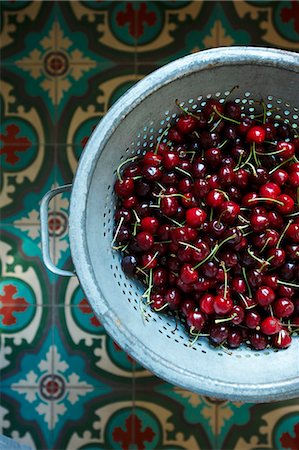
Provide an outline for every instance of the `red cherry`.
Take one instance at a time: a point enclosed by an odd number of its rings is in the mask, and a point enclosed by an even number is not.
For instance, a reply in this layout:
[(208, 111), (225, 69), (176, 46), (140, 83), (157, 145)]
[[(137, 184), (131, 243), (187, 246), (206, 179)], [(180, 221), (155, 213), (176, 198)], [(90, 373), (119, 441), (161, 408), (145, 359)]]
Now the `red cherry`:
[(207, 205), (208, 206), (212, 208), (218, 208), (222, 205), (225, 200), (225, 196), (224, 196), (223, 192), (220, 191), (216, 189), (212, 189), (207, 195), (205, 200)]
[(285, 349), (289, 347), (292, 341), (292, 338), (289, 333), (286, 329), (282, 328), (277, 335), (274, 335), (272, 339), (272, 343), (274, 347), (281, 349)]
[(262, 185), (259, 190), (259, 193), (261, 197), (270, 198), (276, 198), (281, 194), (281, 190), (279, 186), (277, 184), (273, 183), (267, 183), (263, 185)]
[(168, 304), (170, 309), (173, 310), (178, 309), (179, 306), (181, 301), (181, 295), (178, 289), (176, 288), (170, 288), (172, 289), (168, 289), (165, 295), (165, 300)]
[(213, 295), (209, 294), (204, 294), (200, 299), (199, 304), (200, 310), (204, 313), (208, 315), (213, 314), (214, 312), (214, 306), (213, 308), (214, 299)]
[(299, 224), (297, 223), (292, 223), (288, 228), (286, 232), (286, 236), (294, 242), (297, 243), (299, 243)]
[(282, 328), (282, 326), (280, 322), (277, 318), (269, 316), (268, 317), (264, 319), (261, 323), (261, 331), (266, 335), (272, 335), (278, 333)]
[(231, 311), (233, 307), (233, 302), (230, 297), (225, 298), (225, 297), (221, 295), (217, 295), (214, 297), (214, 301), (213, 305), (215, 313), (222, 316), (226, 315), (231, 312)]
[(141, 163), (146, 166), (150, 166), (159, 167), (162, 161), (162, 156), (151, 151), (148, 151), (143, 157)]
[(154, 239), (151, 233), (150, 233), (146, 231), (140, 231), (136, 236), (136, 240), (138, 245), (140, 249), (145, 250), (145, 251), (150, 250), (154, 243)]
[(295, 148), (294, 144), (290, 142), (281, 141), (277, 143), (276, 151), (280, 152), (279, 155), (283, 160), (288, 159), (294, 156), (295, 154)]
[[(289, 175), (285, 170), (281, 169), (278, 169), (273, 172), (271, 176), (271, 181), (277, 185), (280, 186), (284, 185), (289, 179), (289, 182), (291, 177)], [(299, 172), (298, 174), (298, 186), (299, 184)], [(294, 173), (296, 173), (295, 171)]]
[(120, 197), (124, 198), (128, 197), (133, 193), (134, 187), (134, 180), (131, 178), (125, 178), (122, 180), (117, 180), (115, 183), (114, 187), (116, 194)]
[(266, 306), (270, 304), (274, 301), (276, 296), (274, 291), (273, 290), (273, 289), (268, 286), (262, 286), (258, 288), (256, 292), (255, 297), (256, 302), (262, 306)]
[(187, 134), (191, 133), (197, 128), (198, 124), (198, 120), (193, 116), (186, 114), (187, 115), (182, 115), (178, 120), (176, 124), (178, 131), (183, 134)]
[(180, 277), (183, 282), (184, 283), (189, 285), (190, 284), (195, 284), (198, 279), (198, 272), (189, 264), (184, 264), (182, 267), (180, 274)]
[(201, 331), (205, 323), (205, 316), (199, 311), (190, 311), (188, 315), (187, 316), (187, 323), (193, 333), (193, 331), (199, 332)]
[(247, 131), (246, 138), (247, 142), (253, 143), (263, 143), (266, 137), (266, 132), (264, 128), (260, 126), (253, 126)]
[(141, 229), (144, 231), (146, 231), (152, 234), (154, 234), (156, 233), (159, 226), (159, 222), (157, 218), (156, 217), (152, 217), (148, 216), (143, 218), (142, 219), (140, 225), (141, 225)]
[(276, 317), (281, 318), (288, 317), (292, 315), (294, 311), (294, 304), (290, 299), (286, 298), (278, 298), (273, 305), (273, 310)]
[(191, 227), (199, 227), (205, 220), (207, 216), (206, 212), (200, 208), (198, 207), (194, 207), (189, 209), (186, 211), (186, 223)]
[(289, 175), (289, 182), (292, 187), (299, 187), (299, 171), (291, 171)]
[(178, 153), (167, 151), (163, 153), (163, 162), (164, 168), (168, 171), (173, 170), (179, 164), (180, 160)]
[(283, 203), (282, 205), (278, 204), (276, 204), (276, 209), (282, 214), (288, 214), (292, 212), (294, 208), (294, 200), (288, 195), (286, 194), (282, 194), (277, 197), (277, 200)]

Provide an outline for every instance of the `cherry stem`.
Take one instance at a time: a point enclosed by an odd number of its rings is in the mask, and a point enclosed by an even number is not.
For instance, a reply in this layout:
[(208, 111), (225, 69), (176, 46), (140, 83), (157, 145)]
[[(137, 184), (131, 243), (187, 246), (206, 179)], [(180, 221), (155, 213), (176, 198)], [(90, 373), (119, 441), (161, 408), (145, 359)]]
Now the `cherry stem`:
[(191, 174), (183, 169), (182, 169), (179, 167), (175, 167), (175, 171), (176, 170), (184, 174), (189, 177), (193, 180), (193, 178)]
[(133, 210), (133, 213), (135, 216), (137, 222), (140, 223), (141, 221), (135, 210), (133, 208), (132, 212)]
[(280, 248), (279, 247), (288, 229), (293, 222), (292, 218), (287, 224), (284, 229), (276, 245), (276, 248)]
[(294, 283), (288, 282), (281, 280), (277, 280), (277, 283), (285, 286), (292, 287), (299, 289), (299, 285)]
[(250, 221), (242, 216), (242, 215), (239, 214), (238, 217), (239, 220), (244, 223), (249, 224), (250, 224)]
[(185, 108), (180, 104), (178, 98), (177, 100), (176, 98), (175, 103), (178, 107), (180, 109), (187, 115), (189, 115), (197, 119), (200, 118), (197, 115), (189, 111), (188, 108)]
[(254, 176), (257, 176), (257, 173), (255, 168), (253, 164), (249, 162), (248, 162), (244, 165), (247, 165), (251, 167), (252, 169), (252, 173), (253, 171)]
[(264, 244), (261, 249), (259, 253), (262, 253), (268, 245), (271, 240), (271, 238), (269, 237)]
[(231, 316), (226, 318), (216, 319), (215, 318), (215, 323), (217, 324), (230, 321), (234, 319), (236, 316), (237, 318), (237, 314), (235, 313)]
[[(257, 156), (258, 152), (256, 152), (256, 144), (254, 141), (252, 144), (252, 150), (253, 158), (257, 167), (261, 166), (260, 165), (260, 161), (259, 163)], [(254, 167), (253, 171), (255, 176), (256, 176), (256, 171)], [(248, 164), (250, 164), (249, 162)]]
[(267, 261), (263, 260), (259, 258), (248, 248), (247, 251), (251, 257), (257, 261), (261, 264), (261, 267), (265, 266), (263, 265), (267, 265), (271, 264)]
[(270, 175), (280, 168), (281, 167), (289, 162), (293, 160), (293, 157), (290, 158), (286, 160), (285, 160), (275, 167), (269, 171), (269, 175)]
[(160, 136), (157, 141), (156, 147), (154, 153), (155, 154), (157, 154), (159, 146), (161, 143), (164, 137), (168, 132), (170, 128), (170, 125), (168, 125), (164, 130)]
[(170, 217), (166, 215), (163, 216), (165, 217), (179, 227), (183, 227), (185, 222), (181, 223)]
[(158, 312), (159, 312), (167, 308), (168, 307), (168, 303), (164, 304), (162, 307), (158, 308), (154, 308), (155, 311)]
[(116, 240), (116, 239), (121, 227), (124, 220), (124, 217), (121, 217), (120, 219), (117, 227), (116, 230), (114, 237), (111, 243), (112, 248), (113, 246), (113, 245)]
[(224, 191), (220, 189), (216, 188), (215, 191), (222, 193), (227, 201), (231, 200), (230, 199), (227, 193)]
[(216, 147), (219, 149), (220, 149), (225, 146), (225, 144), (230, 140), (227, 139), (225, 140), (220, 144)]
[[(143, 267), (142, 266), (142, 270), (146, 269), (155, 259), (159, 253), (158, 250), (153, 256), (149, 262)], [(137, 268), (137, 270), (141, 270), (139, 269)]]
[(117, 176), (120, 182), (122, 182), (122, 178), (120, 174), (120, 171), (121, 167), (122, 167), (129, 162), (134, 161), (139, 158), (139, 156), (136, 156), (129, 158), (124, 161), (120, 164), (119, 165), (117, 169)]
[(243, 275), (247, 288), (250, 298), (252, 298), (252, 293), (248, 280), (246, 271), (245, 267), (242, 267), (242, 271)]
[(245, 153), (245, 151), (244, 151), (240, 153), (238, 161), (234, 169), (233, 168), (234, 173), (235, 171), (239, 170), (240, 167), (238, 166), (240, 165), (242, 160)]
[[(228, 237), (218, 244), (216, 244), (212, 251), (211, 251), (209, 255), (196, 265), (192, 268), (195, 270), (197, 269), (206, 262), (213, 257), (224, 244), (230, 240), (234, 239), (237, 237), (236, 234), (232, 234), (234, 235)], [(185, 245), (187, 244), (185, 243), (184, 243)], [(188, 245), (190, 245), (189, 243)]]
[(115, 250), (119, 250), (125, 252), (125, 251), (127, 248), (129, 244), (125, 244), (127, 245), (113, 246), (112, 245), (112, 249)]
[(221, 118), (217, 121), (219, 122), (216, 122), (210, 130), (210, 132), (216, 131), (215, 130), (221, 122), (223, 119)]
[(227, 299), (228, 282), (228, 277), (227, 273), (228, 271), (225, 265), (224, 261), (221, 261), (220, 265), (223, 269), (224, 273), (224, 298)]
[(240, 125), (241, 122), (231, 118), (223, 115), (223, 114), (218, 111), (216, 106), (214, 106), (213, 109), (217, 115), (223, 119), (236, 124)]
[(249, 199), (248, 202), (250, 203), (256, 201), (264, 201), (276, 203), (282, 206), (284, 206), (284, 203), (280, 201), (273, 198), (261, 197), (257, 197), (255, 198)]

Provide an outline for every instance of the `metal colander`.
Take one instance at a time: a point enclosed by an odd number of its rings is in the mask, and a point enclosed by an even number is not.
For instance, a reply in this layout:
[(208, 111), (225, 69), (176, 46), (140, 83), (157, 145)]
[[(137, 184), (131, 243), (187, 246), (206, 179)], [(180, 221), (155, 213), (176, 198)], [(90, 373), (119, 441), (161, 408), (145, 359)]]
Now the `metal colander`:
[[(121, 267), (121, 255), (110, 248), (113, 237), (115, 201), (113, 187), (116, 177), (115, 169), (121, 162), (133, 155), (142, 153), (154, 146), (157, 138), (169, 122), (173, 122), (180, 113), (175, 103), (176, 98), (187, 108), (195, 111), (210, 97), (216, 97), (223, 101), (233, 86), (240, 86), (231, 92), (229, 99), (237, 99), (249, 113), (254, 111), (254, 100), (263, 99), (269, 109), (279, 107), (275, 115), (288, 121), (295, 128), (298, 122), (299, 92), (297, 85), (299, 68), (299, 54), (267, 48), (233, 47), (203, 51), (183, 58), (171, 63), (152, 73), (134, 86), (111, 108), (94, 131), (86, 146), (80, 161), (72, 189), (69, 222), (69, 232), (71, 252), (77, 276), (95, 313), (114, 340), (142, 365), (158, 376), (174, 384), (198, 393), (214, 397), (251, 402), (262, 402), (299, 396), (299, 338), (295, 338), (289, 349), (281, 351), (269, 350), (258, 352), (244, 346), (229, 353), (211, 346), (206, 338), (200, 339), (191, 346), (187, 334), (181, 326), (176, 329), (174, 320), (166, 315), (155, 313), (148, 308), (144, 317), (140, 310), (140, 298), (145, 288), (123, 274)], [(42, 201), (41, 212), (43, 248), (45, 264), (52, 270), (61, 275), (71, 275), (71, 273), (57, 269), (49, 259), (47, 232), (47, 209), (50, 198), (69, 187), (63, 187), (49, 192)]]

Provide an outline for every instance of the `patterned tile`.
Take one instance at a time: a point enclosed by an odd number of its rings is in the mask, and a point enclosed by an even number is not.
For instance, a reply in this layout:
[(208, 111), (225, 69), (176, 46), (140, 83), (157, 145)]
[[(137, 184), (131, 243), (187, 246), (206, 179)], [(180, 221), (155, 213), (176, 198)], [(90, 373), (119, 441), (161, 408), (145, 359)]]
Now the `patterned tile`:
[(14, 387), (0, 387), (1, 400), (0, 411), (0, 433), (14, 440), (20, 444), (27, 445), (33, 450), (51, 448), (51, 432), (48, 427), (40, 422), (40, 417), (44, 416), (51, 423), (51, 405), (38, 403), (38, 389), (35, 387), (23, 387), (18, 386)]
[(225, 402), (220, 403), (218, 412), (219, 448), (226, 450), (252, 450), (257, 448), (270, 449), (287, 449), (294, 450), (298, 449), (299, 441), (298, 423), (299, 421), (299, 410), (298, 399), (257, 405)]
[(133, 382), (133, 376), (136, 370), (134, 361), (108, 336), (100, 322), (95, 316), (76, 278), (66, 278), (61, 282), (60, 287), (56, 295), (63, 303), (55, 308), (55, 321), (56, 325), (55, 338), (55, 344), (58, 350), (62, 352), (67, 356), (67, 351), (71, 350), (74, 355), (80, 360), (76, 366), (77, 374), (83, 377), (88, 376), (88, 382), (94, 386), (103, 387), (103, 385), (108, 385), (114, 388), (131, 389)]
[[(233, 40), (232, 45), (254, 45), (278, 47), (289, 50), (299, 50), (299, 28), (298, 21), (299, 7), (297, 1), (277, 1), (273, 2), (269, 1), (264, 2), (256, 1), (245, 1), (227, 1), (221, 2), (221, 16), (228, 34), (230, 34)], [(227, 45), (221, 38), (220, 45)]]
[[(298, 1), (108, 1), (84, 1), (77, 2), (1, 1), (2, 25), (0, 38), (1, 46), (0, 204), (1, 210), (0, 227), (0, 432), (36, 449), (101, 449), (214, 450), (299, 449), (299, 422), (298, 399), (266, 404), (242, 404), (206, 398), (171, 385), (147, 371), (116, 345), (94, 315), (76, 278), (56, 277), (46, 269), (41, 260), (39, 212), (39, 203), (43, 195), (54, 186), (72, 182), (80, 156), (92, 131), (114, 102), (136, 82), (160, 66), (177, 58), (206, 48), (235, 45), (253, 45), (270, 46), (299, 51)], [(55, 264), (66, 269), (72, 269), (67, 230), (69, 193), (64, 193), (50, 203), (48, 221), (51, 257)]]
[(136, 437), (136, 443), (139, 448), (154, 449), (164, 449), (199, 450), (216, 449), (214, 435), (211, 429), (212, 424), (215, 420), (215, 413), (206, 400), (188, 392), (174, 388), (151, 391), (136, 391), (134, 406), (134, 413), (139, 421), (136, 427), (139, 431)]

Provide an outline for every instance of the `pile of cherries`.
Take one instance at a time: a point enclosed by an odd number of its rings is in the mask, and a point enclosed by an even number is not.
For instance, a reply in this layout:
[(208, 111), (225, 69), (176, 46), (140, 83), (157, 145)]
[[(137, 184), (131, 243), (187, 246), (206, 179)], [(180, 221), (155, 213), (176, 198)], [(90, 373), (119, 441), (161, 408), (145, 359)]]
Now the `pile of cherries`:
[(179, 117), (162, 132), (156, 144), (144, 154), (127, 159), (117, 169), (118, 178), (114, 187), (117, 198), (113, 248), (122, 252), (122, 267), (126, 275), (137, 278), (146, 284), (142, 302), (158, 312), (171, 314), (184, 324), (193, 342), (200, 336), (207, 336), (213, 345), (236, 348), (244, 343), (257, 350), (273, 347), (281, 349), (289, 346), (299, 327), (299, 165), (296, 154), (299, 150), (299, 138), (290, 123), (277, 117), (277, 111), (268, 109), (262, 101), (255, 103), (254, 113), (248, 113), (241, 102), (208, 98), (200, 109), (191, 112), (177, 103), (181, 109)]

